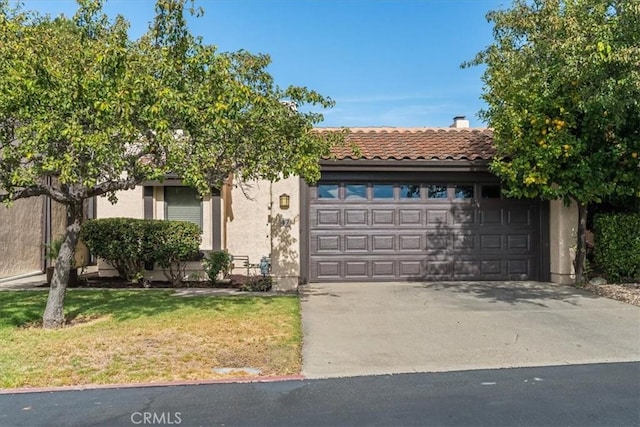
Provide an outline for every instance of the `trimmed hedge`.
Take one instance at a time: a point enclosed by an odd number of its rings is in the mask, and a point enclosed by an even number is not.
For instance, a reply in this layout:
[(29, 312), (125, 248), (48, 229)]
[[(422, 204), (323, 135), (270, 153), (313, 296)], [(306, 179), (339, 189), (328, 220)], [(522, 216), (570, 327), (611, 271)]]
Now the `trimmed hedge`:
[(87, 221), (83, 226), (81, 232), (81, 238), (93, 254), (103, 259), (114, 267), (122, 278), (132, 281), (141, 279), (145, 263), (156, 263), (164, 270), (165, 274), (174, 284), (181, 281), (184, 275), (184, 266), (187, 261), (198, 257), (201, 238), (200, 228), (195, 224), (186, 222), (125, 218), (106, 218)]
[(595, 260), (598, 265), (607, 275), (610, 280), (617, 282), (623, 279), (640, 280), (640, 214), (601, 214), (596, 216), (594, 220), (595, 236)]

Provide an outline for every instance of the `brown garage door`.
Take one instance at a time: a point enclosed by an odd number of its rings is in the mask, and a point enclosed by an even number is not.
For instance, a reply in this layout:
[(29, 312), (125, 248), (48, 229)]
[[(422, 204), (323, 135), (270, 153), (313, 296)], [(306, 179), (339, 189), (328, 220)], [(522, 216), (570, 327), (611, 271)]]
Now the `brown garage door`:
[(501, 199), (499, 186), (494, 185), (443, 183), (322, 183), (310, 189), (310, 281), (430, 280), (533, 280), (539, 278), (539, 202)]

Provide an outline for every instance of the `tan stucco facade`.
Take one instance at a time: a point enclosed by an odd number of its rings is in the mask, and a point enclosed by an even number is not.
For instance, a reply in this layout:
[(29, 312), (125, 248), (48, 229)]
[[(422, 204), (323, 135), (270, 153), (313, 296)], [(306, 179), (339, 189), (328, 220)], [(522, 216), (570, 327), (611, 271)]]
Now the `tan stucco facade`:
[[(223, 209), (224, 246), (232, 255), (249, 258), (250, 264), (258, 264), (263, 256), (271, 256), (272, 274), (276, 283), (276, 290), (287, 291), (295, 290), (300, 282), (300, 186), (298, 177), (290, 177), (276, 182), (264, 181), (255, 181), (247, 184), (234, 186), (228, 191), (223, 192), (224, 210)], [(279, 200), (281, 195), (289, 196), (289, 209), (281, 209)], [(246, 269), (242, 265), (234, 264), (234, 274), (246, 274)]]
[(566, 284), (572, 283), (575, 279), (575, 273), (573, 263), (575, 256), (575, 249), (577, 238), (578, 212), (577, 205), (573, 203), (567, 207), (561, 200), (550, 201), (549, 208), (549, 224), (550, 264), (550, 280), (555, 283)]
[[(214, 249), (214, 236), (218, 236), (218, 247), (225, 249), (235, 257), (233, 274), (261, 274), (257, 266), (263, 256), (271, 257), (271, 273), (275, 280), (277, 290), (288, 291), (297, 289), (301, 279), (301, 263), (306, 261), (301, 259), (301, 233), (307, 233), (301, 226), (301, 182), (297, 176), (274, 182), (262, 180), (239, 185), (230, 182), (217, 197), (206, 196), (203, 200), (203, 237), (201, 249), (206, 251)], [(549, 247), (550, 281), (557, 283), (571, 283), (575, 278), (573, 267), (577, 220), (577, 209), (575, 205), (565, 206), (562, 201), (551, 201), (549, 205)], [(113, 206), (104, 198), (99, 198), (97, 204), (97, 216), (101, 218), (112, 217), (144, 218), (143, 186), (132, 190), (118, 193), (119, 202)], [(153, 191), (153, 218), (164, 219), (164, 190), (159, 184)], [(115, 271), (103, 263), (99, 263), (101, 275), (114, 275)], [(289, 208), (283, 209), (280, 205), (280, 195), (289, 196)], [(197, 273), (201, 267), (198, 262), (189, 264), (189, 272)], [(160, 270), (146, 273), (148, 278), (163, 278)], [(216, 221), (213, 217), (215, 212), (219, 212), (220, 218)], [(246, 259), (250, 265), (247, 270)], [(214, 223), (219, 228), (214, 230)]]
[(42, 271), (43, 263), (43, 240), (44, 232), (43, 228), (44, 202), (43, 196), (15, 201), (12, 207), (0, 206), (0, 264), (0, 278), (8, 277)]
[[(45, 234), (50, 233), (49, 239), (60, 238), (64, 233), (66, 225), (66, 211), (64, 206), (54, 202), (48, 202), (44, 196), (16, 200), (11, 207), (0, 206), (0, 279), (43, 272), (45, 264), (45, 252), (44, 245), (48, 238)], [(47, 216), (51, 226), (46, 227)]]

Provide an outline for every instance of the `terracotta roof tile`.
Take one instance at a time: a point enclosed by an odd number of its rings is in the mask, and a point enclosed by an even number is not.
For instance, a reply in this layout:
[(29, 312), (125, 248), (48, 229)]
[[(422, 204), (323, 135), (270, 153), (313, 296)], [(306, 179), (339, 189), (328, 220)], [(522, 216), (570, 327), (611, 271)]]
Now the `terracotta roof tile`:
[[(495, 153), (492, 143), (493, 133), (491, 129), (481, 128), (351, 128), (345, 139), (346, 147), (337, 147), (332, 151), (337, 159), (363, 159), (400, 160), (404, 159), (421, 160), (490, 160)], [(361, 150), (360, 157), (355, 157), (348, 146), (353, 142)], [(319, 128), (318, 131), (336, 131), (336, 128)]]

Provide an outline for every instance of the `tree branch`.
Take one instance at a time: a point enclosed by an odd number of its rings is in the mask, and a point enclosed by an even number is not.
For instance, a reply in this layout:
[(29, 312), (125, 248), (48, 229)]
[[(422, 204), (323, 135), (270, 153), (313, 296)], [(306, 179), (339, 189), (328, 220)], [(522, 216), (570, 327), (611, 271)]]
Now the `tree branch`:
[(16, 190), (11, 194), (8, 193), (0, 194), (0, 202), (5, 202), (11, 200), (16, 200), (31, 197), (45, 195), (60, 203), (67, 204), (69, 201), (69, 197), (62, 192), (46, 185), (41, 185), (37, 186), (33, 186)]

